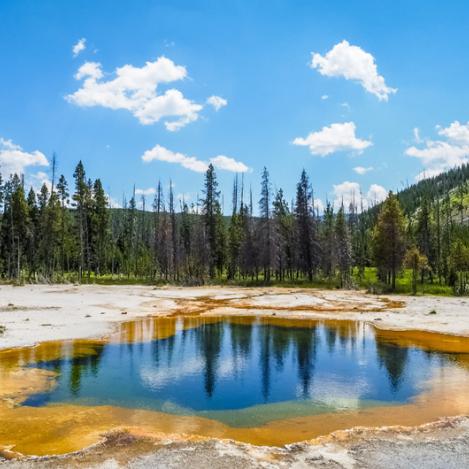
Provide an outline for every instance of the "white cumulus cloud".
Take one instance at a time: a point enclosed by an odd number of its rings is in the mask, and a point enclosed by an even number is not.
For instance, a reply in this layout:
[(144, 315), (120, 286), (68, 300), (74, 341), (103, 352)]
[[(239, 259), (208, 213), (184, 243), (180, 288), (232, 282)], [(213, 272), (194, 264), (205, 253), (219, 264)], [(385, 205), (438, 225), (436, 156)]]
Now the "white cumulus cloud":
[(438, 134), (445, 137), (449, 140), (455, 143), (463, 145), (469, 145), (469, 120), (466, 124), (462, 124), (458, 121), (454, 121), (450, 126), (446, 128), (442, 128), (438, 125)]
[(86, 49), (86, 38), (82, 38), (78, 40), (76, 44), (75, 43), (72, 49), (73, 55), (75, 57), (76, 57), (82, 52)]
[(343, 202), (344, 206), (347, 210), (349, 206), (352, 202), (359, 205), (362, 194), (360, 186), (357, 182), (345, 181), (337, 185), (333, 185), (334, 205), (338, 209)]
[(314, 209), (320, 213), (323, 213), (324, 211), (325, 206), (322, 200), (318, 198), (314, 198)]
[(34, 191), (39, 192), (44, 184), (45, 184), (49, 191), (50, 191), (52, 187), (52, 183), (50, 179), (48, 174), (42, 171), (38, 171), (37, 173), (32, 174), (27, 177), (26, 182), (26, 186), (33, 187)]
[(201, 173), (206, 171), (208, 167), (208, 164), (194, 157), (187, 156), (182, 153), (172, 151), (158, 144), (157, 145), (143, 154), (142, 159), (144, 162), (159, 161), (163, 161), (163, 162), (179, 164), (185, 168), (195, 172), (199, 172)]
[(171, 60), (163, 56), (152, 62), (147, 62), (143, 67), (136, 67), (132, 65), (126, 65), (116, 68), (113, 78), (106, 80), (100, 63), (94, 62), (87, 62), (81, 66), (75, 76), (78, 81), (84, 80), (80, 89), (65, 97), (68, 101), (81, 107), (90, 107), (99, 106), (114, 110), (124, 109), (132, 113), (142, 124), (147, 125), (163, 120), (166, 127), (169, 131), (176, 131), (191, 122), (196, 121), (203, 106), (188, 99), (177, 89), (171, 88), (161, 93), (157, 93), (159, 85), (181, 80), (187, 77), (187, 69), (183, 66), (177, 65)]
[(367, 192), (367, 199), (369, 204), (374, 205), (383, 201), (387, 198), (388, 192), (383, 186), (376, 184), (372, 184), (369, 188)]
[(80, 80), (84, 78), (92, 79), (97, 80), (103, 77), (102, 67), (100, 63), (96, 62), (85, 62), (78, 70), (74, 77), (76, 80)]
[(210, 161), (213, 165), (215, 167), (219, 169), (234, 172), (243, 173), (248, 171), (250, 169), (245, 164), (230, 157), (222, 155), (218, 155), (218, 156), (211, 158)]
[(444, 171), (440, 169), (426, 169), (418, 173), (415, 177), (415, 181), (418, 182), (422, 181), (422, 180), (431, 178), (435, 177), (439, 175)]
[(353, 168), (354, 172), (360, 175), (364, 175), (374, 169), (372, 166), (366, 167), (361, 166), (357, 166)]
[(22, 147), (14, 143), (10, 140), (6, 139), (0, 137), (0, 170), (4, 176), (7, 176), (14, 173), (20, 174), (24, 174), (28, 167), (37, 166), (48, 166), (49, 163), (45, 155), (41, 152), (37, 150), (30, 152), (23, 150)]
[(336, 123), (332, 124), (328, 127), (324, 127), (320, 130), (315, 132), (311, 132), (306, 138), (298, 137), (294, 139), (293, 144), (303, 146), (308, 146), (312, 154), (324, 156), (341, 151), (352, 151), (360, 153), (367, 148), (372, 145), (371, 141), (361, 139), (356, 137), (356, 125), (352, 122), (347, 122), (343, 123)]
[(135, 195), (140, 196), (144, 196), (144, 197), (153, 195), (156, 193), (156, 189), (154, 188), (150, 188), (144, 189), (140, 188), (136, 188), (135, 191)]
[(340, 207), (342, 203), (347, 210), (352, 202), (360, 211), (361, 205), (365, 209), (385, 200), (387, 196), (387, 191), (383, 186), (376, 184), (371, 184), (367, 191), (362, 190), (360, 184), (356, 182), (344, 181), (345, 182), (333, 186), (334, 206), (336, 209)]
[(142, 156), (142, 160), (147, 163), (153, 161), (161, 161), (180, 165), (183, 167), (192, 171), (201, 173), (206, 171), (210, 162), (218, 169), (233, 172), (245, 172), (250, 169), (245, 164), (230, 157), (219, 155), (212, 158), (207, 162), (199, 159), (193, 156), (188, 156), (182, 153), (172, 151), (158, 144), (151, 149), (146, 151)]
[(359, 82), (364, 89), (370, 93), (378, 97), (379, 100), (387, 101), (390, 95), (397, 92), (397, 89), (386, 86), (384, 77), (378, 73), (376, 62), (374, 56), (357, 46), (351, 45), (348, 41), (344, 40), (337, 44), (323, 56), (318, 53), (312, 53), (311, 67), (318, 70), (321, 75), (332, 77), (342, 77), (346, 79)]
[(227, 106), (228, 102), (227, 100), (219, 96), (212, 95), (214, 96), (210, 96), (207, 100), (207, 103), (211, 105), (216, 111), (220, 110), (223, 107)]
[(422, 145), (418, 147), (414, 145), (409, 147), (404, 151), (406, 155), (420, 160), (424, 168), (416, 177), (417, 181), (427, 178), (433, 177), (445, 171), (469, 162), (469, 122), (462, 124), (456, 120), (447, 127), (436, 126), (438, 135), (445, 138), (436, 140), (428, 139), (424, 141), (419, 141)]
[(117, 200), (117, 199), (113, 197), (109, 194), (106, 194), (106, 195), (108, 202), (110, 208), (122, 208), (122, 203)]

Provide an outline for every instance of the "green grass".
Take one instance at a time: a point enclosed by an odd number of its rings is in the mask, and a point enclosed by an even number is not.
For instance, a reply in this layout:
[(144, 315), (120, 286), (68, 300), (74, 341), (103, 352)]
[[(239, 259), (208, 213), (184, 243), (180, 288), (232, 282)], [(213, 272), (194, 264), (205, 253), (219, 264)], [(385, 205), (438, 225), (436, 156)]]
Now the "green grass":
[[(206, 280), (204, 285), (227, 285), (245, 287), (254, 287), (271, 286), (289, 288), (306, 288), (339, 289), (340, 285), (338, 278), (320, 278), (310, 281), (305, 278), (290, 280), (278, 281), (274, 278), (269, 282), (265, 282), (261, 274), (258, 279), (237, 279), (233, 281), (227, 279), (225, 274), (221, 279)], [(376, 268), (369, 267), (364, 270), (364, 274), (360, 279), (357, 268), (353, 273), (352, 280), (353, 287), (367, 290), (378, 293), (394, 293), (408, 295), (412, 295), (412, 273), (410, 269), (403, 270), (397, 279), (395, 292), (391, 292), (388, 286), (382, 284), (377, 280)], [(178, 283), (171, 280), (167, 281), (160, 279), (153, 280), (147, 277), (120, 275), (112, 275), (108, 274), (97, 276), (92, 272), (89, 277), (85, 275), (81, 283), (86, 284), (109, 285), (120, 285), (125, 286), (140, 285), (159, 286), (175, 284), (183, 286), (196, 285), (196, 283), (188, 284), (182, 280)], [(433, 283), (417, 284), (417, 295), (431, 295), (450, 296), (454, 295), (453, 289), (448, 286), (438, 284), (437, 280)], [(63, 283), (78, 283), (78, 276), (74, 274), (64, 274), (66, 276), (54, 278), (52, 282)]]
[[(328, 279), (326, 278), (312, 280), (312, 282), (307, 279), (300, 279), (293, 281), (287, 279), (282, 282), (277, 281), (273, 279), (267, 284), (261, 275), (258, 280), (245, 279), (247, 280), (238, 279), (234, 281), (227, 281), (226, 278), (208, 283), (215, 285), (228, 285), (250, 287), (272, 286), (290, 288), (311, 288), (334, 289), (340, 289), (340, 284), (337, 278)], [(357, 269), (353, 272), (352, 281), (354, 287), (363, 289), (381, 291), (384, 293), (392, 293), (408, 295), (412, 295), (412, 271), (408, 269), (403, 270), (397, 279), (395, 292), (390, 292), (388, 287), (382, 284), (378, 281), (376, 268), (369, 267), (365, 269), (363, 277), (359, 277)], [(450, 296), (454, 295), (453, 289), (445, 285), (440, 285), (437, 281), (431, 284), (427, 282), (423, 284), (418, 283), (417, 290), (417, 295), (429, 295)]]
[[(429, 295), (450, 296), (454, 295), (453, 289), (449, 286), (445, 285), (440, 285), (436, 278), (434, 283), (425, 282), (424, 284), (418, 283), (417, 288), (417, 295)], [(401, 294), (405, 294), (412, 295), (412, 273), (411, 269), (404, 269), (400, 274), (396, 280), (396, 290), (392, 293)], [(358, 279), (357, 273), (355, 277), (359, 285), (364, 288), (370, 289), (374, 286), (383, 288), (383, 290), (387, 290), (387, 287), (380, 284), (377, 279), (376, 268), (366, 268), (362, 279)]]

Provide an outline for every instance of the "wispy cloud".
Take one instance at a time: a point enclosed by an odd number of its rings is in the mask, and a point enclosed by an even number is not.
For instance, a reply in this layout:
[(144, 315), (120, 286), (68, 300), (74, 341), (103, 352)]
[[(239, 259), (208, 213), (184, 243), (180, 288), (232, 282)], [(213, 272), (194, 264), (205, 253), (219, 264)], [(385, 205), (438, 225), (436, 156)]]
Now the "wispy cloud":
[(373, 171), (374, 168), (372, 166), (366, 167), (361, 166), (357, 166), (353, 168), (354, 172), (360, 175), (364, 175), (369, 172)]
[(214, 96), (210, 96), (207, 100), (207, 103), (213, 107), (216, 111), (218, 111), (223, 107), (227, 106), (228, 102), (225, 98), (218, 96), (212, 95)]
[(86, 49), (86, 38), (82, 38), (78, 40), (78, 42), (72, 47), (73, 56), (76, 57), (82, 52)]
[(145, 197), (154, 195), (156, 193), (156, 189), (151, 187), (149, 188), (144, 189), (140, 188), (136, 188), (135, 191), (135, 195), (139, 196), (143, 196)]

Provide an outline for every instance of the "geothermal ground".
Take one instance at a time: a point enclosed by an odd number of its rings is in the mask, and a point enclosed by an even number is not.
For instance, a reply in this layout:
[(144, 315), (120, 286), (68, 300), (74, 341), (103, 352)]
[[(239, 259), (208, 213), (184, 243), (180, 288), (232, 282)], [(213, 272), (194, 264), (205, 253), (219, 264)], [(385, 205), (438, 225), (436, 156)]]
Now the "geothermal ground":
[[(405, 331), (423, 331), (469, 337), (469, 301), (460, 298), (381, 296), (370, 295), (360, 291), (316, 290), (306, 289), (209, 287), (199, 288), (108, 286), (37, 285), (20, 287), (0, 286), (0, 337), (0, 350), (29, 346), (46, 341), (92, 338), (111, 336), (118, 323), (147, 316), (182, 314), (205, 315), (240, 315), (275, 316), (279, 318), (343, 319), (366, 321), (381, 329)], [(132, 435), (121, 431), (103, 435), (99, 443), (70, 455), (7, 460), (18, 455), (11, 449), (0, 450), (0, 467), (22, 468), (31, 467), (133, 467), (137, 468), (152, 467), (225, 467), (371, 467), (467, 467), (469, 460), (469, 417), (450, 417), (418, 427), (390, 427), (375, 429), (358, 428), (336, 432), (326, 437), (279, 448), (262, 447), (225, 440), (184, 438), (149, 438), (144, 435)], [(10, 397), (6, 388), (0, 394), (0, 401)]]

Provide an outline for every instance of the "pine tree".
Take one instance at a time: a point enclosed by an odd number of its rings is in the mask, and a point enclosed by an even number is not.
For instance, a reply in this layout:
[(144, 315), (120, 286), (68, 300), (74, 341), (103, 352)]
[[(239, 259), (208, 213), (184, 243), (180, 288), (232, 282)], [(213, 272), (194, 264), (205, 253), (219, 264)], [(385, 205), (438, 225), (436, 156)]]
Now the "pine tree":
[(44, 278), (48, 278), (50, 274), (49, 264), (53, 255), (53, 246), (51, 246), (51, 241), (52, 241), (49, 210), (49, 204), (50, 194), (47, 185), (43, 184), (38, 195), (38, 228), (39, 232), (38, 239), (38, 255), (41, 271)]
[(276, 276), (278, 280), (282, 281), (287, 276), (292, 279), (293, 262), (294, 258), (293, 253), (294, 225), (294, 220), (284, 196), (283, 190), (279, 189), (276, 194), (274, 199), (273, 206), (274, 239), (275, 245), (274, 254), (275, 252), (275, 264)]
[(164, 242), (165, 238), (162, 231), (163, 229), (163, 225), (164, 199), (161, 181), (158, 181), (157, 188), (153, 204), (154, 233), (153, 250), (153, 255), (155, 267), (155, 274), (158, 270), (161, 276), (162, 266), (166, 264), (163, 258), (163, 254), (166, 250)]
[(76, 210), (76, 223), (78, 234), (79, 256), (79, 280), (82, 280), (85, 267), (85, 263), (87, 244), (88, 231), (87, 226), (87, 194), (88, 190), (83, 163), (80, 160), (74, 172), (73, 176), (75, 180), (75, 192), (72, 196)]
[(93, 185), (93, 210), (91, 219), (92, 221), (92, 241), (91, 239), (95, 271), (96, 276), (98, 276), (106, 271), (106, 261), (109, 238), (109, 218), (108, 201), (100, 179), (96, 179)]
[(232, 206), (232, 213), (228, 231), (228, 257), (227, 276), (229, 280), (233, 280), (236, 276), (239, 268), (240, 252), (243, 234), (241, 214), (237, 212), (238, 202), (238, 176), (236, 175), (233, 187)]
[(356, 238), (354, 245), (354, 253), (353, 255), (355, 264), (358, 268), (358, 274), (361, 280), (364, 277), (365, 269), (370, 263), (371, 254), (370, 253), (370, 236), (369, 232), (371, 223), (370, 218), (370, 214), (364, 210), (364, 203), (362, 198), (361, 201), (361, 214), (358, 220), (358, 227), (355, 234)]
[(458, 185), (456, 189), (457, 203), (457, 207), (459, 214), (460, 220), (460, 224), (463, 225), (464, 224), (465, 206), (465, 201), (468, 190), (467, 182), (465, 181), (461, 181)]
[(7, 274), (9, 278), (15, 278), (19, 283), (21, 280), (22, 268), (27, 249), (29, 217), (28, 206), (25, 197), (23, 180), (18, 175), (14, 174), (10, 178), (5, 185), (4, 200), (4, 211), (2, 227), (2, 248), (5, 261)]
[(453, 218), (452, 206), (449, 193), (447, 193), (443, 200), (442, 209), (443, 224), (442, 237), (442, 252), (443, 264), (442, 269), (446, 284), (453, 285), (455, 280), (455, 274), (450, 261), (452, 247), (454, 234), (454, 226), (455, 224)]
[(197, 194), (196, 205), (192, 208), (195, 213), (193, 228), (194, 235), (193, 252), (193, 264), (194, 276), (200, 285), (204, 282), (206, 274), (206, 268), (208, 263), (208, 259), (206, 234), (205, 217), (201, 216), (201, 211), (203, 207), (203, 202)]
[(27, 201), (29, 217), (29, 221), (27, 241), (27, 262), (29, 270), (28, 280), (30, 280), (37, 275), (38, 264), (38, 248), (40, 240), (39, 235), (40, 232), (38, 224), (39, 223), (38, 216), (38, 209), (36, 201), (36, 194), (33, 188), (31, 187), (28, 193)]
[(136, 226), (137, 222), (137, 215), (135, 193), (135, 187), (134, 187), (132, 196), (126, 207), (126, 218), (123, 236), (123, 256), (126, 263), (126, 272), (128, 279), (132, 275), (136, 276), (137, 270), (137, 254), (138, 248), (136, 240), (137, 228)]
[(451, 248), (450, 261), (452, 267), (457, 275), (457, 282), (454, 283), (454, 289), (455, 293), (459, 295), (465, 295), (468, 291), (468, 287), (469, 257), (469, 247), (461, 239), (457, 239), (453, 244)]
[(350, 287), (351, 260), (352, 262), (350, 235), (349, 228), (347, 224), (343, 204), (342, 204), (337, 214), (335, 225), (335, 235), (337, 259), (337, 263), (339, 271), (341, 288)]
[(429, 266), (427, 257), (420, 252), (416, 246), (412, 246), (407, 252), (405, 258), (405, 266), (412, 270), (412, 294), (415, 295), (417, 294), (417, 283), (419, 274), (423, 271), (427, 270)]
[[(426, 194), (422, 199), (419, 210), (416, 217), (415, 236), (418, 249), (426, 258), (432, 267), (435, 268), (434, 239), (434, 224), (431, 215), (431, 210), (429, 198)], [(426, 272), (422, 270), (422, 276)], [(432, 280), (431, 275), (429, 280)], [(423, 282), (423, 278), (420, 280)]]
[(322, 272), (328, 279), (332, 278), (335, 274), (337, 259), (336, 244), (335, 221), (334, 210), (331, 203), (327, 201), (324, 213), (321, 233), (322, 255)]
[(181, 204), (181, 220), (179, 230), (179, 236), (181, 249), (180, 258), (180, 262), (186, 279), (186, 283), (193, 281), (194, 273), (192, 262), (192, 249), (193, 235), (191, 214), (190, 214), (188, 206), (183, 197)]
[(220, 201), (219, 203), (220, 192), (218, 189), (218, 183), (213, 165), (210, 163), (205, 176), (204, 193), (205, 197), (202, 202), (202, 211), (204, 219), (208, 252), (208, 260), (209, 278), (214, 279), (216, 275), (216, 269), (220, 267), (220, 263), (222, 227), (220, 227), (221, 216)]
[(400, 204), (396, 196), (390, 192), (380, 211), (373, 235), (373, 244), (374, 256), (379, 275), (381, 279), (391, 286), (393, 291), (396, 287), (396, 277), (401, 268), (405, 252), (405, 221)]
[(57, 185), (57, 193), (61, 208), (60, 215), (60, 257), (61, 273), (63, 278), (66, 267), (66, 251), (68, 255), (72, 249), (71, 243), (66, 244), (66, 240), (68, 240), (70, 221), (69, 213), (67, 206), (69, 199), (68, 183), (67, 182), (64, 175), (61, 175)]
[(172, 181), (170, 181), (169, 194), (169, 204), (170, 220), (171, 242), (172, 262), (173, 278), (177, 281), (179, 278), (178, 249), (177, 228), (175, 208), (174, 203), (174, 199), (173, 186)]
[(239, 219), (241, 234), (240, 258), (239, 262), (241, 275), (243, 279), (250, 277), (252, 281), (257, 271), (257, 262), (258, 254), (255, 248), (255, 243), (254, 224), (252, 208), (252, 192), (250, 189), (249, 204), (244, 204), (244, 182), (243, 180), (241, 191), (241, 204), (240, 208)]
[(311, 210), (311, 201), (312, 193), (308, 177), (305, 170), (303, 170), (297, 187), (295, 213), (297, 232), (296, 240), (297, 244), (297, 263), (299, 271), (308, 277), (308, 281), (312, 281), (315, 270), (316, 272), (318, 253), (314, 251), (317, 247), (317, 242), (315, 232), (314, 219)]
[(271, 197), (270, 193), (271, 193), (269, 174), (266, 167), (264, 167), (262, 175), (261, 190), (261, 197), (259, 203), (260, 220), (259, 233), (259, 244), (261, 261), (264, 277), (264, 281), (269, 282), (270, 280), (271, 267), (272, 263), (272, 240), (270, 212), (271, 212)]

